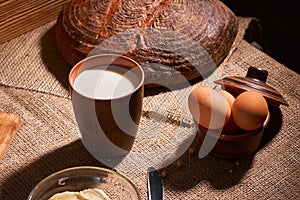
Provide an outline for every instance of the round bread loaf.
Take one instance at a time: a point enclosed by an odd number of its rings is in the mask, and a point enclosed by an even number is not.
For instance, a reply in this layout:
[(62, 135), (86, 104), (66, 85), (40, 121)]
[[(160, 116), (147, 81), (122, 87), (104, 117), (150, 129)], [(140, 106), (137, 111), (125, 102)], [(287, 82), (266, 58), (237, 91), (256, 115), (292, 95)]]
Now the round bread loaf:
[(56, 34), (58, 46), (65, 60), (72, 65), (76, 63), (87, 56), (102, 53), (118, 53), (132, 58), (141, 64), (145, 72), (145, 79), (149, 87), (160, 85), (172, 85), (192, 80), (199, 77), (205, 77), (205, 75), (212, 71), (219, 65), (229, 52), (238, 30), (238, 20), (231, 10), (218, 0), (125, 0), (69, 0), (58, 17), (56, 29)]

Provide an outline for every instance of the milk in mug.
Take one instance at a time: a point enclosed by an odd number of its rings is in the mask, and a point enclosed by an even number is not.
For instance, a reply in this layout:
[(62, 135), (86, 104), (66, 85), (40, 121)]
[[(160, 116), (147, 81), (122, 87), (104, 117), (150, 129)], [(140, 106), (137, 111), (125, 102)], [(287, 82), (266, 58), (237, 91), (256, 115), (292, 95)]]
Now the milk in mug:
[(74, 89), (79, 93), (90, 98), (99, 99), (112, 99), (124, 96), (132, 92), (138, 85), (140, 81), (135, 73), (125, 68), (117, 66), (111, 65), (107, 66), (106, 64), (102, 66), (98, 66), (82, 71), (76, 78), (74, 82)]

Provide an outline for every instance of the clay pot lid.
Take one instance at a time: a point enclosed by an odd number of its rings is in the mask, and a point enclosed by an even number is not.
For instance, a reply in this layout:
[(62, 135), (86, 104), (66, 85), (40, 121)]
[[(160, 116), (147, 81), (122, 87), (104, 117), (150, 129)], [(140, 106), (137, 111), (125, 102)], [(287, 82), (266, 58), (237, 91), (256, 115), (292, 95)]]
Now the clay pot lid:
[(269, 103), (276, 106), (279, 106), (280, 104), (288, 106), (288, 104), (281, 94), (276, 90), (272, 87), (267, 84), (266, 82), (268, 74), (268, 71), (258, 68), (253, 67), (249, 67), (247, 73), (245, 77), (231, 76), (229, 76), (219, 80), (216, 80), (215, 83), (219, 84), (224, 86), (226, 90), (231, 91), (238, 94), (242, 92), (250, 90), (259, 92), (260, 93), (265, 97), (268, 102)]

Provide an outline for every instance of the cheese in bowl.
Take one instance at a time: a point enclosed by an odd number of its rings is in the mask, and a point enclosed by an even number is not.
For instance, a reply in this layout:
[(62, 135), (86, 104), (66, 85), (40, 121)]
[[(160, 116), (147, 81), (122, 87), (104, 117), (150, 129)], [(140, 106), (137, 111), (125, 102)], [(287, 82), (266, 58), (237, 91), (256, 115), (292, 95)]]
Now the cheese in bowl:
[(53, 195), (49, 200), (87, 200), (111, 200), (103, 190), (98, 188), (95, 188), (91, 189), (86, 189), (82, 191), (78, 192), (73, 192), (67, 191)]

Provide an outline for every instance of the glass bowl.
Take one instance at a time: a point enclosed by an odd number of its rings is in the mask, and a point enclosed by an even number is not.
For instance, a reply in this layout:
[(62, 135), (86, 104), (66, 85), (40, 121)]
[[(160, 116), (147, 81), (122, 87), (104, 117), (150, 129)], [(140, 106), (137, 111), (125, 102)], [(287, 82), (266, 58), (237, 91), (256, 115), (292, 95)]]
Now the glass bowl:
[(47, 200), (55, 194), (68, 191), (73, 192), (78, 192), (87, 189), (98, 188), (102, 189), (111, 200), (117, 199), (120, 200), (141, 200), (140, 195), (137, 189), (130, 180), (118, 173), (114, 171), (105, 168), (88, 166), (81, 166), (79, 167), (74, 167), (65, 169), (57, 172), (45, 178), (36, 185), (31, 191), (27, 200)]

